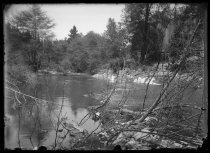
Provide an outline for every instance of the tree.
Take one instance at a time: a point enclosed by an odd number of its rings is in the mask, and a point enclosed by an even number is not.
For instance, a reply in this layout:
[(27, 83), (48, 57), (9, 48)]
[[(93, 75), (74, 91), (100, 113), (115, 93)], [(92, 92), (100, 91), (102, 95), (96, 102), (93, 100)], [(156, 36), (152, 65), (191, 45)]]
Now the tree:
[(139, 64), (139, 63), (146, 64), (159, 59), (161, 50), (162, 46), (163, 33), (164, 33), (163, 27), (164, 27), (166, 23), (165, 22), (169, 18), (167, 14), (168, 9), (168, 5), (164, 4), (156, 4), (143, 3), (139, 4), (127, 4), (124, 10), (123, 19), (123, 23), (126, 28), (128, 32), (129, 38), (130, 36), (129, 40), (131, 44), (131, 48), (130, 53), (132, 58)]
[(148, 22), (150, 10), (150, 6), (151, 7), (149, 3), (146, 4), (146, 9), (145, 18), (144, 25), (143, 40), (143, 45), (141, 51), (141, 61), (143, 64), (145, 60), (145, 56), (147, 51), (147, 41), (148, 41), (147, 37), (148, 27), (149, 27)]
[[(173, 70), (179, 62), (179, 61), (184, 53), (185, 53), (185, 49), (183, 49), (187, 46), (192, 34), (193, 34), (193, 27), (194, 27), (198, 24), (199, 20), (201, 23), (198, 28), (195, 37), (194, 35), (194, 40), (191, 45), (190, 52), (187, 57), (188, 59), (193, 58), (195, 58), (193, 60), (189, 60), (184, 65), (182, 69), (184, 71), (186, 70), (190, 72), (190, 71), (197, 75), (203, 76), (202, 75), (202, 61), (201, 63), (202, 58), (201, 53), (203, 52), (204, 48), (203, 41), (203, 37), (202, 33), (204, 32), (203, 26), (203, 22), (204, 10), (203, 12), (201, 5), (189, 4), (183, 6), (179, 8), (177, 12), (175, 26), (174, 33), (170, 41), (170, 45), (167, 49), (169, 53), (169, 59), (171, 70)], [(197, 66), (197, 70), (195, 69)]]
[(100, 35), (92, 31), (88, 32), (84, 37), (85, 41), (86, 39), (87, 44), (86, 44), (89, 49), (90, 50), (94, 50), (92, 51), (93, 53), (95, 49), (96, 51), (97, 50), (98, 40), (100, 39)]
[(107, 26), (107, 30), (105, 31), (105, 35), (107, 39), (108, 49), (108, 53), (110, 58), (114, 58), (119, 57), (120, 53), (119, 44), (117, 40), (118, 40), (118, 34), (116, 22), (113, 20), (115, 19), (109, 18)]
[(77, 33), (78, 31), (76, 27), (77, 26), (72, 26), (74, 27), (70, 30), (70, 34), (68, 34), (69, 38), (68, 37), (68, 42), (70, 42), (74, 39), (80, 35)]
[(34, 40), (41, 39), (51, 38), (53, 35), (51, 32), (51, 27), (52, 29), (55, 25), (55, 23), (53, 23), (53, 20), (49, 18), (39, 5), (32, 5), (28, 10), (20, 12), (20, 13), (13, 18), (12, 17), (11, 24), (16, 27), (21, 31), (29, 31)]
[(10, 20), (10, 24), (18, 30), (23, 36), (23, 33), (27, 34), (31, 37), (30, 41), (23, 45), (23, 54), (25, 62), (30, 66), (31, 66), (32, 70), (36, 72), (41, 66), (41, 57), (43, 57), (44, 53), (43, 45), (44, 41), (53, 37), (51, 30), (55, 25), (52, 20), (46, 14), (41, 8), (39, 5), (32, 5), (28, 10), (20, 12)]
[(130, 54), (131, 52), (131, 57), (137, 61), (138, 61), (140, 57), (139, 54), (143, 45), (143, 35), (141, 35), (145, 32), (143, 31), (144, 21), (145, 17), (144, 16), (145, 4), (141, 3), (142, 4), (127, 4), (124, 10), (124, 23), (127, 29), (128, 29), (128, 33), (129, 33), (131, 37), (130, 39), (131, 45), (132, 43)]
[(107, 29), (105, 33), (107, 37), (110, 41), (114, 41), (116, 39), (117, 35), (117, 26), (115, 21), (113, 20), (115, 19), (109, 18), (108, 21), (108, 23), (106, 27), (107, 27)]
[(11, 65), (12, 64), (16, 64), (21, 62), (22, 58), (22, 53), (21, 51), (24, 44), (29, 42), (31, 38), (31, 37), (28, 31), (24, 32), (21, 33), (17, 28), (13, 26), (9, 23), (6, 23), (5, 28), (5, 45), (6, 55), (7, 61), (6, 59), (7, 64)]

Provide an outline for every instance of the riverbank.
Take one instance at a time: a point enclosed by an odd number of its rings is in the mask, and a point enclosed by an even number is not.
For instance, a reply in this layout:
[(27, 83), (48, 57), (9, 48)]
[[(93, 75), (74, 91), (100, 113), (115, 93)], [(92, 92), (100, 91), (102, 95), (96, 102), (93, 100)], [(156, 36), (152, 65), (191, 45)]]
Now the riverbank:
[[(144, 72), (140, 69), (136, 70), (126, 69), (125, 70), (121, 70), (119, 71), (119, 75), (115, 74), (110, 70), (102, 70), (93, 76), (94, 78), (107, 80), (108, 81), (112, 83), (115, 83), (113, 82), (117, 81), (121, 83), (122, 83), (126, 81), (130, 83), (143, 84), (147, 84), (149, 83), (151, 85), (161, 85), (161, 83), (155, 78), (157, 75), (152, 78), (147, 78), (153, 74), (149, 74), (145, 72)], [(150, 81), (148, 80), (151, 79)]]
[(88, 75), (90, 74), (82, 73), (77, 73), (69, 71), (61, 72), (55, 71), (57, 70), (53, 70), (41, 69), (43, 70), (38, 70), (37, 75), (65, 75), (63, 76), (72, 75)]
[(37, 74), (40, 75), (48, 75), (46, 74), (53, 75), (67, 75), (73, 73), (69, 71), (63, 72), (59, 72), (54, 70), (42, 69), (43, 70), (38, 70)]
[[(112, 83), (113, 83), (116, 81), (122, 83), (126, 81), (129, 83), (143, 84), (147, 84), (152, 85), (159, 86), (163, 84), (164, 83), (166, 83), (167, 79), (173, 75), (173, 72), (167, 70), (167, 64), (161, 64), (156, 71), (154, 77), (153, 74), (154, 70), (155, 72), (156, 67), (154, 66), (148, 66), (146, 71), (142, 69), (145, 69), (143, 68), (139, 68), (138, 70), (134, 70), (127, 68), (124, 69), (119, 71), (119, 75), (117, 77), (117, 74), (113, 73), (112, 70), (104, 69), (93, 75), (94, 78), (106, 80)], [(181, 81), (183, 80), (188, 82), (193, 79), (194, 79), (192, 75), (187, 73), (184, 73), (180, 74), (176, 74), (174, 81)], [(202, 84), (203, 80), (203, 78), (201, 77), (197, 77), (199, 84)], [(202, 85), (198, 85), (198, 88), (202, 87), (200, 86)], [(153, 76), (152, 78), (150, 77)]]

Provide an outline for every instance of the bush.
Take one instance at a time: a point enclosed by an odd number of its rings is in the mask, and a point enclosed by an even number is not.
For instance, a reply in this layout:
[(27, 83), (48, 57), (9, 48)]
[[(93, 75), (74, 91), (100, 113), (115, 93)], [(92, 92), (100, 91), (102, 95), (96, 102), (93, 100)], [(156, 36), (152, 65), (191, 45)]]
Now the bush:
[(130, 69), (134, 69), (134, 70), (138, 68), (137, 64), (134, 59), (127, 59), (125, 62), (125, 67), (129, 68)]
[(71, 64), (68, 58), (64, 58), (61, 62), (60, 64), (62, 68), (62, 72), (65, 70), (69, 70), (70, 68), (70, 64)]
[(18, 64), (20, 65), (16, 65), (8, 66), (7, 69), (7, 73), (8, 79), (12, 81), (14, 83), (18, 85), (30, 84), (34, 84), (38, 81), (37, 80), (35, 73), (34, 73), (29, 69), (30, 68), (24, 65), (22, 65)]
[(56, 71), (59, 72), (65, 72), (63, 66), (59, 65), (56, 67)]
[(91, 61), (88, 67), (88, 73), (90, 73), (92, 75), (96, 74), (99, 70), (100, 65), (100, 61), (96, 60), (92, 60), (94, 61)]
[[(176, 64), (172, 64), (169, 66), (169, 70), (173, 72), (179, 67), (179, 64), (178, 64), (174, 63)], [(180, 70), (179, 73), (180, 74), (184, 73), (188, 73), (188, 71), (186, 65), (183, 65)]]
[(110, 60), (110, 68), (114, 71), (112, 72), (116, 73), (123, 68), (124, 63), (122, 59), (120, 58), (117, 58)]

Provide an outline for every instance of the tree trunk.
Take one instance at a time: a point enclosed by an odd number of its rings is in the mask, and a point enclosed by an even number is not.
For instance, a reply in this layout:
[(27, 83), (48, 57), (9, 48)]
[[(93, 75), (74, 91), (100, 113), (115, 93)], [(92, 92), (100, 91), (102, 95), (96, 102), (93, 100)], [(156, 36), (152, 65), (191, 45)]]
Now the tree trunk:
[(146, 8), (145, 21), (144, 28), (143, 37), (143, 41), (144, 41), (141, 52), (141, 61), (139, 62), (144, 63), (145, 59), (145, 57), (147, 50), (147, 38), (148, 28), (149, 24), (148, 26), (148, 21), (149, 17), (150, 9), (149, 3), (148, 2)]
[(139, 32), (137, 31), (134, 35), (132, 39), (131, 53), (131, 57), (136, 61), (140, 60), (139, 59), (138, 54), (139, 50), (138, 41), (140, 41), (138, 38)]

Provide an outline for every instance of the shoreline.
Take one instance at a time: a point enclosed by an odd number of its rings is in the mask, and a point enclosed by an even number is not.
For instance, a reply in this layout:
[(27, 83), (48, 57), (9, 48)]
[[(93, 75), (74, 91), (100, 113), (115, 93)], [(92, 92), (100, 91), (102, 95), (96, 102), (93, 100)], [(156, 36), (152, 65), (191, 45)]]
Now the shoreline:
[[(102, 71), (96, 74), (95, 74), (91, 76), (97, 79), (101, 79), (106, 80), (112, 83), (113, 83), (117, 80), (116, 79), (118, 80), (116, 81), (123, 82), (127, 81), (131, 83), (142, 84), (147, 84), (149, 81), (148, 77), (145, 75), (138, 75), (138, 76), (134, 74), (131, 73), (131, 74), (124, 72), (123, 71), (122, 69), (119, 73), (118, 79), (116, 75), (117, 74), (112, 73), (111, 71), (107, 71), (107, 72)], [(162, 85), (154, 78), (156, 77), (153, 77), (150, 82), (149, 84), (152, 85)]]
[[(122, 83), (126, 81), (130, 83), (141, 84), (147, 85), (147, 84), (149, 81), (148, 77), (152, 75), (153, 74), (148, 74), (142, 71), (141, 69), (137, 70), (132, 70), (128, 69), (124, 70), (120, 70), (118, 78), (117, 79), (117, 75), (112, 72), (111, 70), (103, 69), (97, 73), (93, 75), (86, 73), (78, 73), (69, 71), (63, 72), (59, 72), (54, 70), (50, 70), (45, 69), (41, 70), (38, 70), (37, 74), (38, 76), (43, 75), (61, 75), (65, 76), (72, 75), (87, 75), (97, 79), (100, 79), (105, 80), (111, 83), (114, 83), (116, 80), (120, 82), (118, 83)], [(167, 77), (172, 75), (172, 72), (168, 72), (164, 70), (158, 70), (155, 75), (151, 80), (149, 84), (149, 85), (153, 85), (158, 86), (162, 85), (163, 81), (164, 81), (164, 77)], [(175, 81), (178, 80), (182, 80), (186, 79), (186, 81), (190, 81), (192, 78), (190, 75), (188, 78), (186, 73), (182, 73), (184, 74), (177, 74), (174, 79)], [(199, 78), (199, 82), (200, 81), (204, 78)]]
[(38, 70), (37, 75), (61, 75), (65, 76), (70, 75), (90, 75), (86, 73), (78, 73), (69, 71), (65, 72), (60, 72), (53, 70), (47, 70), (43, 69), (45, 70)]

